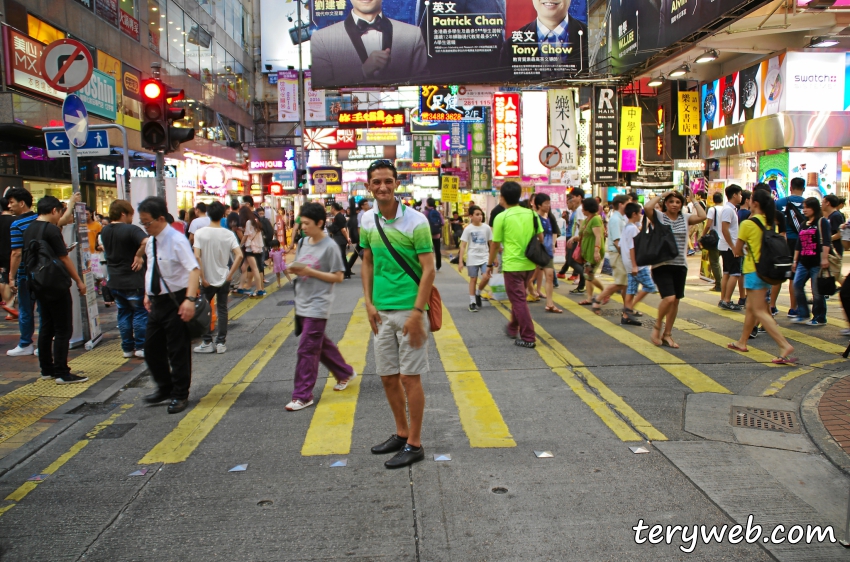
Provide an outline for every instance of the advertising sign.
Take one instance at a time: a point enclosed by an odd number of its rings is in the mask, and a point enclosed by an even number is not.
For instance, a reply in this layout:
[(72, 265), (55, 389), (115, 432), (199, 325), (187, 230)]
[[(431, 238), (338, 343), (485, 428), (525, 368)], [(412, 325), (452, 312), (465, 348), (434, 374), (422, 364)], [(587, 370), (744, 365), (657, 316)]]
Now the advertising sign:
[(402, 144), (403, 136), (403, 129), (397, 128), (390, 129), (386, 128), (377, 128), (375, 129), (360, 129), (354, 130), (358, 146), (390, 146)]
[(494, 124), (493, 141), (494, 160), (493, 165), (495, 177), (506, 177), (520, 175), (520, 130), (519, 115), (520, 95), (516, 93), (499, 92), (494, 95), (493, 120)]
[(309, 150), (333, 150), (337, 149), (348, 150), (357, 148), (356, 131), (351, 129), (325, 128), (307, 128), (305, 132), (305, 148)]
[(461, 87), (456, 85), (452, 86), (442, 86), (426, 85), (420, 87), (419, 114), (423, 120), (433, 122), (447, 121), (452, 122), (481, 122), (484, 117), (484, 106), (478, 105), (466, 105), (461, 103), (459, 91)]
[(39, 68), (39, 61), (44, 48), (43, 44), (4, 25), (4, 50), (6, 58), (6, 80), (8, 85), (23, 89), (58, 100), (63, 100), (66, 95), (52, 88), (43, 77)]
[(305, 117), (306, 121), (327, 121), (327, 109), (325, 101), (325, 90), (312, 90), (312, 82), (311, 71), (307, 70), (304, 74), (305, 93), (307, 98), (307, 103), (305, 109)]
[(283, 122), (297, 122), (300, 120), (299, 116), (298, 97), (298, 71), (290, 70), (278, 71), (278, 121)]
[(787, 52), (783, 64), (784, 70), (785, 88), (780, 105), (780, 111), (843, 111), (845, 94), (845, 69), (846, 53)]
[(465, 123), (452, 123), (450, 133), (450, 149), (449, 151), (451, 155), (460, 155), (464, 156), (468, 154), (468, 146), (467, 148), (468, 138), (467, 127)]
[(618, 157), (618, 103), (615, 88), (598, 86), (593, 89), (593, 112), (592, 116), (593, 128), (591, 141), (593, 153), (592, 181), (601, 183), (617, 181)]
[(116, 26), (119, 25), (119, 0), (95, 0), (95, 11), (97, 15), (106, 21)]
[(401, 109), (397, 110), (391, 109), (385, 110), (341, 110), (339, 113), (339, 123), (341, 128), (355, 128), (384, 127), (401, 126), (405, 125), (405, 110)]
[(551, 168), (556, 167), (564, 169), (577, 169), (578, 161), (578, 146), (576, 134), (576, 120), (575, 91), (570, 89), (548, 91), (549, 117), (550, 121), (549, 134), (549, 143), (560, 152), (561, 158), (555, 166), (546, 166)]
[(638, 167), (639, 155), (641, 139), (641, 107), (623, 106), (621, 110), (620, 148), (619, 167), (619, 171), (624, 172), (636, 172)]
[(412, 135), (412, 157), (413, 162), (422, 163), (429, 163), (433, 161), (433, 148), (434, 140), (432, 135)]
[(490, 190), (492, 188), (491, 183), (490, 157), (471, 156), (470, 161), (470, 186), (473, 190), (480, 191)]
[(699, 104), (699, 92), (678, 92), (678, 135), (698, 135), (700, 131)]
[(441, 200), (445, 203), (456, 203), (460, 202), (459, 195), (460, 178), (456, 176), (443, 175), (441, 179)]
[(835, 194), (838, 175), (838, 165), (841, 155), (837, 152), (789, 152), (789, 180), (796, 178), (801, 178), (805, 181), (806, 189), (804, 196), (815, 196), (821, 198), (830, 194)]
[(250, 157), (249, 169), (251, 173), (269, 173), (287, 171), (294, 172), (296, 168), (296, 148), (288, 147), (280, 149), (280, 155), (276, 158), (268, 158), (268, 148), (262, 151), (252, 149), (249, 153)]
[(470, 151), (473, 156), (489, 156), (490, 152), (490, 148), (488, 130), (488, 124), (486, 119), (483, 123), (474, 123), (470, 124), (471, 138), (472, 143)]
[[(383, 2), (379, 0), (364, 8), (339, 0), (315, 0), (311, 5), (312, 32), (310, 43), (315, 86), (323, 88), (350, 87), (367, 84), (441, 84), (510, 82), (549, 79), (570, 78), (586, 71), (588, 51), (587, 4), (585, 0), (552, 3), (534, 2), (508, 2), (504, 0), (436, 1), (425, 2), (411, 1)], [(355, 22), (355, 15), (359, 22), (374, 22), (362, 31)], [(388, 50), (393, 54), (389, 58), (378, 55)]]
[(324, 193), (333, 194), (342, 192), (342, 167), (320, 166), (318, 167), (309, 167), (308, 172), (309, 182), (312, 187), (311, 191), (316, 194)]
[(139, 21), (131, 15), (120, 9), (120, 28), (124, 33), (138, 41), (140, 38), (140, 32)]
[(88, 112), (104, 117), (110, 120), (116, 120), (116, 89), (115, 80), (110, 76), (98, 70), (94, 70), (89, 81), (77, 94), (82, 100)]

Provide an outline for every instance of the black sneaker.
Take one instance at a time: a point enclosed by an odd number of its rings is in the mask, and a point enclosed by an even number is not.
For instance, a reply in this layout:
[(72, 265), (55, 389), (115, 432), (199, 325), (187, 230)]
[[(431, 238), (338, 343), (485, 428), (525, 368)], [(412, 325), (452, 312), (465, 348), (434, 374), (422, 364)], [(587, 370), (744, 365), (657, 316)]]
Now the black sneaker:
[(407, 443), (407, 438), (401, 438), (396, 435), (398, 434), (394, 434), (384, 442), (371, 448), (371, 452), (374, 454), (384, 454), (398, 451), (405, 447)]
[(87, 382), (89, 380), (88, 377), (83, 377), (72, 374), (67, 374), (60, 377), (56, 377), (55, 380), (56, 384), (74, 384)]
[(627, 325), (642, 326), (641, 322), (629, 314), (624, 315), (626, 316), (622, 316), (620, 321), (621, 325)]
[(386, 468), (391, 469), (401, 468), (423, 460), (425, 459), (424, 447), (419, 447), (415, 449), (406, 443), (403, 448), (394, 456), (385, 462), (384, 464)]
[(471, 312), (478, 312), (478, 308), (476, 304), (477, 303), (470, 303), (468, 307), (468, 310)]
[(479, 309), (483, 306), (482, 298), (480, 294), (476, 294), (475, 296), (476, 304)]
[(765, 328), (763, 326), (759, 325), (756, 329), (757, 329), (758, 333), (765, 333), (767, 332)]
[(530, 341), (532, 342), (521, 340), (523, 339), (516, 339), (515, 341), (515, 345), (520, 347), (529, 348), (535, 348), (536, 346), (536, 342)]
[(756, 339), (759, 333), (758, 328), (759, 327), (754, 327), (752, 331), (748, 337), (748, 339)]

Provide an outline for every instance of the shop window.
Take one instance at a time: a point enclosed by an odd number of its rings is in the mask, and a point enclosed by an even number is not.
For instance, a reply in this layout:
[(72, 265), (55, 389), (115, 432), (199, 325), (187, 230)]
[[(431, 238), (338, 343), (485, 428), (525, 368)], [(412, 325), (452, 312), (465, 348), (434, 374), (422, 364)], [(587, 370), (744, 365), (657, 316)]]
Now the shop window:
[[(200, 69), (200, 60), (199, 43), (201, 39), (201, 33), (199, 25), (189, 17), (185, 15), (184, 20), (184, 28), (182, 31), (181, 40), (184, 44), (186, 71), (189, 75), (198, 80), (201, 80)], [(205, 31), (204, 35), (208, 36)]]
[(234, 10), (237, 4), (235, 0), (223, 0), (225, 5), (225, 23), (224, 28), (227, 35), (233, 37), (234, 33)]
[(137, 11), (137, 0), (120, 0), (119, 5), (120, 9), (134, 18), (138, 20)]
[(35, 17), (28, 14), (27, 18), (28, 28), (28, 35), (33, 38), (45, 44), (49, 44), (57, 40), (66, 38), (66, 33)]
[(225, 28), (225, 0), (214, 0), (214, 15), (216, 23), (223, 29)]
[(166, 3), (160, 0), (148, 0), (149, 26), (149, 48), (164, 59), (168, 59), (167, 36), (167, 24)]
[(199, 3), (202, 9), (206, 12), (211, 15), (213, 15), (213, 4), (212, 0), (199, 0)]
[(183, 34), (184, 27), (183, 23), (184, 15), (182, 10), (173, 2), (168, 2), (167, 16), (168, 60), (178, 69), (183, 70), (186, 68), (184, 52), (185, 46), (185, 37)]
[(252, 32), (252, 18), (250, 12), (244, 9), (243, 8), (242, 21), (242, 47), (246, 52), (250, 52)]
[(232, 0), (233, 6), (233, 30), (231, 36), (238, 45), (242, 45), (243, 39), (243, 15), (244, 11), (241, 4), (238, 0)]

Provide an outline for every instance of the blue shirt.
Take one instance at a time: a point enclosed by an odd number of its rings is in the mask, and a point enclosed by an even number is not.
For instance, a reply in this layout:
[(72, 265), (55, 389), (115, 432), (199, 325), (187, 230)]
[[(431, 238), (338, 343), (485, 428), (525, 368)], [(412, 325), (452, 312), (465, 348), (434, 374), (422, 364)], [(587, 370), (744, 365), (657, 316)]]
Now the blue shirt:
[(550, 222), (548, 218), (545, 218), (538, 215), (539, 220), (540, 219), (543, 229), (544, 239), (543, 243), (546, 250), (550, 256), (554, 256), (553, 237), (553, 230)]
[[(786, 208), (789, 203), (793, 203), (804, 217), (802, 208), (804, 200), (803, 196), (791, 195), (787, 197), (779, 199), (776, 204), (777, 213), (780, 214), (785, 215)], [(792, 220), (787, 220), (786, 216), (786, 238), (796, 240), (798, 236), (797, 230)], [(803, 217), (801, 226), (803, 226), (807, 219)]]
[[(19, 216), (15, 221), (11, 223), (10, 229), (11, 247), (12, 250), (19, 249), (23, 249), (23, 235), (28, 226), (37, 219), (37, 213), (33, 211), (30, 211)], [(17, 273), (19, 275), (26, 275), (23, 258), (22, 257)]]

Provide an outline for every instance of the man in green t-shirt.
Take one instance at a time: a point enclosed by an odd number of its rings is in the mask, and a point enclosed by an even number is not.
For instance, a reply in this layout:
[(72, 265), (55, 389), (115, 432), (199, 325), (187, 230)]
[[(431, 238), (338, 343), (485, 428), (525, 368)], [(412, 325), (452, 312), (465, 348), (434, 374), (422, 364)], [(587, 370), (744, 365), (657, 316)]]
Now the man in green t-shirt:
[[(377, 373), (381, 378), (396, 424), (396, 432), (386, 441), (370, 449), (375, 454), (398, 453), (384, 464), (388, 468), (399, 468), (424, 459), (424, 449), (421, 445), (421, 432), (425, 399), (419, 375), (428, 373), (427, 343), (429, 328), (426, 310), (435, 276), (434, 248), (428, 219), (422, 214), (399, 203), (394, 194), (399, 184), (396, 168), (390, 160), (376, 160), (367, 169), (367, 188), (375, 198), (376, 207), (363, 213), (360, 225), (360, 245), (363, 249), (361, 275), (368, 318), (375, 337), (373, 343)], [(418, 279), (414, 279), (394, 257), (391, 248)]]
[(502, 269), (504, 276), (506, 292), (511, 303), (511, 319), (506, 329), (507, 335), (514, 339), (517, 346), (529, 348), (535, 347), (536, 336), (533, 323), (526, 299), (526, 287), (537, 266), (525, 256), (525, 251), (532, 237), (536, 235), (542, 244), (543, 240), (543, 227), (532, 210), (519, 206), (521, 187), (517, 182), (506, 181), (501, 188), (502, 201), (506, 210), (500, 213), (496, 218), (493, 225), (493, 244), (490, 251), (488, 266), (491, 275), (495, 266), (495, 260), (500, 244), (504, 247)]

